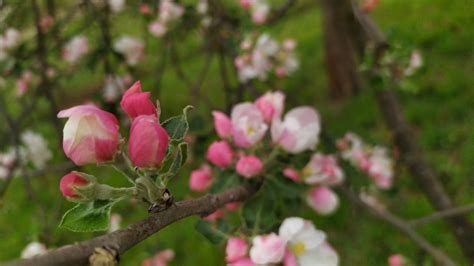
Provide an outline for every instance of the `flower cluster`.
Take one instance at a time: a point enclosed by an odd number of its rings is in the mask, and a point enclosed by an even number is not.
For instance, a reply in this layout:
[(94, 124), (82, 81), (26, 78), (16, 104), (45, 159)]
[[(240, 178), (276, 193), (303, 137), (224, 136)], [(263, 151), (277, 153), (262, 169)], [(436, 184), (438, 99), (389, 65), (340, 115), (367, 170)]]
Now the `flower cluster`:
[(184, 13), (184, 7), (176, 3), (172, 0), (161, 0), (159, 7), (159, 15), (157, 19), (148, 25), (149, 32), (156, 37), (161, 37), (166, 34), (172, 24), (178, 20)]
[[(215, 130), (222, 140), (212, 142), (208, 148), (206, 156), (207, 160), (219, 169), (226, 169), (233, 166), (238, 174), (246, 179), (255, 177), (262, 173), (265, 164), (260, 158), (266, 154), (260, 152), (257, 146), (266, 148), (272, 146), (290, 153), (295, 154), (314, 149), (318, 141), (320, 126), (319, 116), (315, 109), (305, 106), (295, 108), (291, 110), (283, 117), (285, 95), (280, 92), (268, 92), (253, 102), (246, 102), (235, 105), (229, 118), (225, 113), (218, 111), (213, 112)], [(190, 189), (197, 191), (204, 191), (212, 184), (212, 171), (209, 166), (205, 165), (193, 172), (190, 179)], [(270, 132), (271, 143), (260, 144), (265, 138), (268, 132)]]
[(341, 152), (342, 158), (349, 161), (354, 166), (369, 175), (372, 179), (377, 187), (384, 189), (389, 189), (392, 185), (394, 172), (392, 159), (388, 156), (386, 148), (378, 146), (371, 146), (363, 142), (359, 136), (353, 133), (349, 132), (336, 143)]
[(209, 13), (209, 5), (208, 0), (199, 0), (197, 4), (196, 5), (196, 11), (201, 17), (201, 22), (202, 26), (206, 28), (207, 27), (212, 23), (212, 18), (210, 14)]
[[(119, 143), (119, 126), (117, 118), (112, 114), (90, 104), (71, 107), (58, 113), (59, 118), (68, 118), (64, 128), (63, 148), (66, 155), (77, 165), (104, 163), (111, 162), (119, 152), (125, 156), (120, 150)], [(169, 135), (159, 122), (159, 109), (150, 101), (150, 92), (142, 92), (140, 82), (136, 81), (124, 94), (120, 103), (122, 108), (132, 121), (128, 143), (128, 155), (126, 159), (135, 167), (146, 169), (159, 169), (167, 152), (170, 139)], [(83, 173), (72, 172), (62, 178), (60, 184), (60, 190), (66, 198), (74, 200), (91, 200), (107, 196), (106, 194), (112, 190), (102, 185), (97, 185), (94, 177)], [(95, 193), (95, 195), (88, 195), (83, 189), (80, 193), (77, 187), (83, 187)], [(150, 186), (154, 187), (154, 181), (147, 179), (150, 174), (145, 174), (145, 183), (150, 181)], [(151, 195), (143, 196), (151, 202), (155, 202)], [(103, 194), (99, 193), (101, 188)]]
[(8, 56), (8, 52), (15, 47), (18, 43), (20, 39), (21, 35), (19, 31), (13, 28), (7, 28), (4, 33), (0, 36), (0, 61), (1, 61), (5, 60)]
[(132, 80), (132, 77), (128, 74), (122, 76), (114, 75), (110, 75), (110, 74), (105, 76), (105, 81), (103, 89), (103, 99), (107, 102), (114, 102), (121, 96), (127, 85), (131, 85), (130, 84)]
[(286, 39), (281, 45), (267, 34), (261, 34), (261, 35), (249, 37), (242, 41), (240, 45), (240, 54), (235, 59), (234, 65), (237, 67), (240, 81), (245, 82), (252, 79), (257, 78), (261, 80), (267, 80), (269, 73), (273, 72), (279, 77), (284, 77), (290, 75), (300, 66), (294, 51), (297, 43), (292, 39)]
[(286, 266), (297, 266), (324, 265), (329, 266), (338, 265), (339, 259), (337, 254), (334, 250), (328, 243), (324, 232), (315, 228), (311, 222), (298, 217), (291, 217), (285, 219), (280, 226), (278, 234), (274, 233), (254, 236), (252, 239), (252, 245), (249, 250), (247, 241), (243, 238), (237, 237), (232, 237), (228, 239), (226, 249), (226, 258), (227, 265), (236, 266), (271, 265), (280, 263)]
[(62, 56), (64, 60), (71, 64), (73, 64), (79, 61), (89, 50), (88, 40), (86, 36), (78, 35), (71, 39), (65, 46), (62, 53)]
[(134, 37), (128, 36), (122, 36), (115, 42), (113, 46), (114, 50), (122, 54), (125, 58), (126, 63), (131, 66), (134, 66), (139, 63), (143, 59), (144, 55), (144, 48), (145, 48), (144, 44), (141, 40)]
[(267, 20), (270, 10), (270, 5), (269, 5), (267, 0), (240, 0), (240, 3), (241, 7), (245, 9), (250, 11), (253, 22), (258, 25), (264, 24)]

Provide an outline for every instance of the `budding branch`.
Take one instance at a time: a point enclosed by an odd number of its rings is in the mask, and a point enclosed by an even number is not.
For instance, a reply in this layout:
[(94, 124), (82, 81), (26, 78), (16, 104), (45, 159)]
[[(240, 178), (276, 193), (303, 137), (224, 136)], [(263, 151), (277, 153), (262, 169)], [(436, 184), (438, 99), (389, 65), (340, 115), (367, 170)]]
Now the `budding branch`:
[(260, 184), (247, 184), (238, 186), (217, 194), (210, 194), (194, 199), (181, 201), (176, 203), (168, 209), (161, 212), (152, 214), (148, 217), (129, 226), (123, 229), (71, 245), (67, 245), (50, 251), (45, 254), (26, 259), (10, 262), (5, 265), (33, 265), (37, 266), (48, 265), (87, 265), (90, 257), (96, 248), (104, 247), (116, 251), (119, 255), (124, 253), (135, 245), (169, 225), (182, 219), (195, 215), (206, 216), (222, 207), (227, 203), (246, 200), (253, 196), (260, 188)]

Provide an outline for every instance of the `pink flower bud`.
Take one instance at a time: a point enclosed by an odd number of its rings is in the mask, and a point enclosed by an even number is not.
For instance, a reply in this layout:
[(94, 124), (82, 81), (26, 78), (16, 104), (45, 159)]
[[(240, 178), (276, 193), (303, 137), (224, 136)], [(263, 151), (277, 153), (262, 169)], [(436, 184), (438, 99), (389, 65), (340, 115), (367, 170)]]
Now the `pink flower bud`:
[(275, 70), (275, 74), (278, 76), (276, 77), (282, 78), (286, 76), (288, 74), (285, 68), (280, 66), (281, 67), (277, 67)]
[(76, 165), (83, 165), (91, 163), (97, 163), (106, 162), (112, 160), (118, 148), (119, 138), (119, 127), (118, 122), (114, 115), (108, 112), (104, 111), (93, 105), (80, 105), (62, 111), (57, 114), (59, 118), (69, 117), (64, 127), (63, 148), (66, 156), (72, 160)]
[(266, 235), (256, 236), (253, 240), (253, 244), (250, 250), (250, 256), (253, 262), (257, 264), (267, 264), (278, 263), (282, 261), (285, 251), (285, 242), (277, 235), (274, 233)]
[(60, 183), (60, 190), (64, 197), (67, 198), (79, 198), (80, 196), (74, 191), (73, 187), (82, 186), (88, 184), (88, 181), (77, 172), (73, 171), (66, 175), (61, 178)]
[(246, 257), (238, 259), (234, 262), (230, 263), (228, 263), (228, 266), (255, 266), (255, 265), (250, 258)]
[(230, 211), (232, 211), (238, 209), (240, 206), (241, 205), (240, 202), (233, 202), (225, 204), (225, 208)]
[(221, 112), (217, 111), (213, 111), (212, 113), (214, 120), (214, 126), (218, 136), (224, 139), (230, 137), (232, 134), (232, 124), (228, 116), (225, 114)]
[(405, 257), (399, 254), (393, 254), (395, 255), (391, 255), (388, 259), (389, 266), (404, 266), (406, 264), (406, 260)]
[(155, 107), (149, 98), (150, 96), (150, 92), (142, 92), (141, 85), (140, 81), (137, 81), (124, 93), (120, 104), (122, 108), (128, 115), (132, 120), (136, 117), (140, 115), (152, 115), (156, 116), (157, 111)]
[(295, 49), (296, 45), (296, 41), (293, 39), (288, 39), (284, 40), (283, 44), (283, 48), (286, 50), (291, 51)]
[(258, 98), (255, 102), (255, 106), (259, 109), (262, 114), (265, 121), (270, 123), (274, 117), (280, 117), (282, 113), (284, 108), (284, 104), (285, 96), (282, 92), (276, 91), (278, 92), (268, 92)]
[(253, 177), (259, 174), (260, 174), (263, 169), (263, 164), (261, 160), (257, 157), (252, 155), (247, 156), (243, 155), (245, 156), (241, 156), (236, 165), (236, 171), (241, 175), (247, 178)]
[(232, 150), (230, 146), (227, 142), (223, 141), (215, 141), (209, 146), (206, 157), (210, 162), (217, 166), (221, 168), (225, 168), (229, 167), (232, 163), (233, 157), (234, 155)]
[(192, 191), (200, 191), (198, 192), (204, 191), (209, 188), (212, 182), (212, 172), (209, 166), (207, 165), (203, 165), (202, 167), (196, 170), (192, 171), (189, 182), (189, 186)]
[(166, 25), (161, 22), (157, 21), (149, 24), (148, 29), (151, 35), (155, 36), (156, 37), (162, 37), (167, 32), (167, 28)]
[(267, 19), (267, 11), (263, 10), (257, 10), (252, 13), (252, 18), (253, 22), (257, 25), (261, 25), (265, 23)]
[(223, 217), (225, 214), (223, 210), (220, 209), (216, 211), (203, 218), (205, 220), (210, 221), (214, 221)]
[(301, 181), (301, 179), (299, 175), (298, 171), (292, 168), (287, 168), (283, 170), (283, 175), (289, 178), (295, 182), (297, 183)]
[(246, 241), (240, 238), (236, 237), (232, 237), (228, 239), (226, 249), (226, 256), (225, 258), (227, 263), (231, 263), (236, 261), (246, 256), (248, 247)]
[(157, 122), (157, 118), (155, 116), (145, 115), (140, 115), (134, 119), (131, 127), (128, 148), (129, 155), (132, 162), (135, 166), (144, 168), (147, 167), (156, 167), (160, 166), (166, 154), (169, 142), (169, 137), (165, 129)]
[(379, 0), (364, 0), (362, 9), (366, 12), (369, 13), (373, 11), (377, 6), (379, 4)]
[(240, 6), (244, 9), (249, 9), (251, 6), (251, 0), (240, 0)]
[(144, 15), (150, 15), (152, 13), (151, 9), (149, 5), (145, 3), (141, 3), (143, 4), (140, 4), (139, 9), (140, 13)]
[(339, 205), (339, 200), (337, 196), (333, 191), (326, 187), (314, 187), (309, 193), (307, 197), (307, 201), (308, 205), (312, 208), (319, 214), (323, 215), (327, 215), (331, 214), (336, 210)]

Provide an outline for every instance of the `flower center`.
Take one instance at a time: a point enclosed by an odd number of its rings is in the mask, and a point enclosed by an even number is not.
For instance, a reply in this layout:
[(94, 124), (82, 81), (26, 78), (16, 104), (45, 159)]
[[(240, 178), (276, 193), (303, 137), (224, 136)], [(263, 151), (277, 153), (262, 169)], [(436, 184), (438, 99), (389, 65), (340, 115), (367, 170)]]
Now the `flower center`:
[(304, 242), (301, 241), (296, 243), (290, 246), (290, 250), (294, 253), (295, 256), (300, 256), (304, 253), (305, 249), (305, 245)]

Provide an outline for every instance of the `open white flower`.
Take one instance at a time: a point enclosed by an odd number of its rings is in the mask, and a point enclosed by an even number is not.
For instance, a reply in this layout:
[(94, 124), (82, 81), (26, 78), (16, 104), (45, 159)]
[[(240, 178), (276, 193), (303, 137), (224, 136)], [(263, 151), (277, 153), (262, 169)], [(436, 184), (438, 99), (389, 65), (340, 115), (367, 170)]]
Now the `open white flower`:
[(322, 230), (317, 230), (311, 222), (298, 217), (291, 217), (284, 220), (279, 229), (279, 235), (287, 244), (288, 249), (295, 255), (300, 266), (313, 266), (317, 265), (322, 266), (333, 266), (338, 265), (338, 257), (336, 253), (326, 242), (326, 235)]

